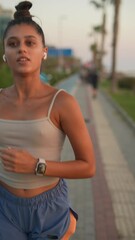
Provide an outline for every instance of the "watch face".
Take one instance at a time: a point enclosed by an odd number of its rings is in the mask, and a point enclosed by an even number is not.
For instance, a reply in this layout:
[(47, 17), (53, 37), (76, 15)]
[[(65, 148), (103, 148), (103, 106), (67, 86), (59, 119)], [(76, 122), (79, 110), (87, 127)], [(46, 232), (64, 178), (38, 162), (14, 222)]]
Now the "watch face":
[(40, 163), (38, 164), (37, 173), (40, 174), (44, 174), (46, 169), (46, 165), (44, 163)]

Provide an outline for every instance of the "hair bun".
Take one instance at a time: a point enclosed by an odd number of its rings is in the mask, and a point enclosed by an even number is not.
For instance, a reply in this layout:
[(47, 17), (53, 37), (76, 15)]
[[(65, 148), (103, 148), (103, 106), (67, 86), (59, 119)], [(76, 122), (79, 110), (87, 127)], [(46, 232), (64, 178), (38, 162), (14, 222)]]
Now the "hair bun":
[(24, 1), (22, 2), (21, 2), (16, 6), (15, 7), (17, 11), (14, 13), (14, 19), (17, 19), (25, 17), (26, 18), (32, 18), (32, 16), (29, 11), (29, 10), (32, 6), (32, 3), (28, 1)]

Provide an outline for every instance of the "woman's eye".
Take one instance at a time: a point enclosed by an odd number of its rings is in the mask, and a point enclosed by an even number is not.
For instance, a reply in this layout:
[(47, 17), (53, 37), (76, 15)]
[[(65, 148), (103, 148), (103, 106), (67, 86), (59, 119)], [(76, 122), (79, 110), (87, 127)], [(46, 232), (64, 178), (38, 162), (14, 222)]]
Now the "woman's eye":
[(10, 42), (7, 44), (11, 47), (16, 47), (17, 46), (17, 42)]
[(28, 41), (26, 42), (27, 46), (34, 46), (35, 44), (36, 43), (32, 41)]

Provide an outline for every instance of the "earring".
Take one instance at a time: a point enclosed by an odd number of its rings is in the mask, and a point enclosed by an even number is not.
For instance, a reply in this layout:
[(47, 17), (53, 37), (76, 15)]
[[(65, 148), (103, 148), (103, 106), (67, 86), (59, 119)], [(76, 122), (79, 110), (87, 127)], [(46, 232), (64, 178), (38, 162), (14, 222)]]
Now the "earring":
[(44, 54), (43, 59), (45, 60), (47, 57), (47, 53), (45, 51)]
[(4, 53), (3, 57), (3, 61), (6, 62), (6, 57)]

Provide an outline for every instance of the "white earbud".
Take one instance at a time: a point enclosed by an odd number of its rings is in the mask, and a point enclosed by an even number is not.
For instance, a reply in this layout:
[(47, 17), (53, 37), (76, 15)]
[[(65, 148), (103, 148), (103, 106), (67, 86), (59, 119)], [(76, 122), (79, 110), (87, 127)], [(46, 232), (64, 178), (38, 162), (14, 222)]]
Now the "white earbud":
[(47, 54), (48, 53), (44, 52), (44, 56), (43, 59), (45, 60), (47, 58)]
[(6, 62), (7, 61), (6, 58), (5, 53), (3, 56), (3, 61)]

